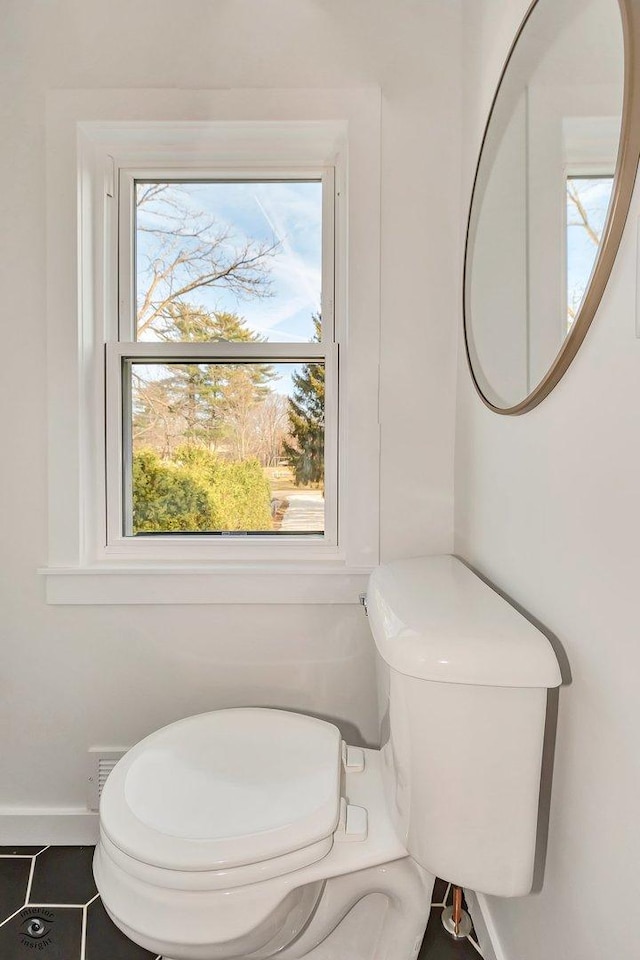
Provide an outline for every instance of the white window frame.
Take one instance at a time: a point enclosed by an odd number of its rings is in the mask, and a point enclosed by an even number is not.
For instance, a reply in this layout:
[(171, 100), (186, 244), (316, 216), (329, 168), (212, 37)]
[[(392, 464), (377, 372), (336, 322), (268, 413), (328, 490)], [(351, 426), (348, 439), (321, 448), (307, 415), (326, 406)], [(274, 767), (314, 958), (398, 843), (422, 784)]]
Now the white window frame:
[[(48, 109), (47, 191), (50, 519), (48, 563), (44, 568), (49, 603), (355, 603), (379, 557), (379, 432), (378, 411), (380, 216), (380, 91), (136, 91), (135, 99), (127, 92), (62, 91), (51, 94)], [(115, 241), (118, 169), (130, 177), (171, 170), (198, 179), (246, 175), (302, 178), (335, 168), (335, 287), (331, 304), (323, 303), (323, 316), (334, 316), (335, 342), (301, 345), (300, 359), (324, 358), (333, 411), (327, 417), (327, 468), (336, 478), (326, 537), (310, 542), (309, 537), (212, 537), (124, 538), (112, 527), (107, 538), (106, 503), (121, 484), (122, 450), (118, 453), (116, 403), (105, 432), (105, 395), (119, 397), (122, 357), (149, 356), (158, 345), (116, 339), (118, 308), (113, 279), (118, 267)], [(270, 343), (250, 347), (268, 360), (283, 355), (282, 345)], [(172, 345), (197, 358), (211, 346)], [(331, 278), (324, 278), (325, 296), (331, 291)], [(226, 344), (216, 355), (236, 349)], [(336, 388), (339, 349), (340, 387)]]
[[(335, 317), (335, 166), (263, 168), (258, 162), (253, 166), (224, 167), (195, 163), (188, 166), (144, 166), (115, 168), (114, 175), (118, 195), (108, 207), (107, 214), (115, 219), (107, 235), (118, 236), (117, 255), (113, 251), (107, 262), (116, 265), (116, 276), (110, 275), (108, 281), (118, 302), (117, 314), (106, 318), (106, 485), (107, 523), (105, 556), (141, 560), (201, 560), (258, 559), (275, 560), (336, 557), (339, 549), (339, 486), (338, 463), (339, 405), (338, 361), (340, 317)], [(131, 469), (124, 405), (126, 364), (128, 360), (151, 361), (160, 359), (207, 362), (231, 360), (263, 360), (268, 362), (317, 361), (325, 365), (325, 534), (304, 536), (235, 534), (161, 535), (135, 537), (122, 533), (129, 507), (124, 485)], [(135, 218), (134, 193), (136, 180), (170, 180), (178, 182), (265, 181), (317, 181), (322, 183), (322, 331), (320, 343), (289, 343), (161, 344), (136, 340), (134, 289), (134, 242)]]

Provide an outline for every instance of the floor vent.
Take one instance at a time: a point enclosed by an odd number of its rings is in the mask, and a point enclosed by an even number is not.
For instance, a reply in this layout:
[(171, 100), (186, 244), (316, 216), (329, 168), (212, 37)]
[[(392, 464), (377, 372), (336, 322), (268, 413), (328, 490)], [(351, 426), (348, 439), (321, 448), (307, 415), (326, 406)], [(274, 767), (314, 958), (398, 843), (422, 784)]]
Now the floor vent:
[(99, 802), (102, 791), (108, 777), (117, 762), (127, 751), (123, 749), (94, 747), (89, 749), (87, 784), (87, 805), (90, 810), (98, 811)]

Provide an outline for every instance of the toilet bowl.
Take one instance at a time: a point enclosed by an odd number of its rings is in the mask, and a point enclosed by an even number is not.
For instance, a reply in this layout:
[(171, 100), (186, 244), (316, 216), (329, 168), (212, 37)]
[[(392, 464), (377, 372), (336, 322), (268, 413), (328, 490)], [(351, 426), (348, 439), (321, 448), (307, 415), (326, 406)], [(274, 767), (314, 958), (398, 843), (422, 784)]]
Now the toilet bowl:
[(334, 933), (330, 956), (340, 957), (339, 924), (354, 906), (369, 897), (372, 909), (361, 908), (360, 924), (368, 934), (379, 922), (380, 907), (371, 895), (385, 896), (384, 936), (377, 939), (375, 957), (404, 960), (417, 954), (427, 920), (434, 877), (412, 860), (396, 834), (385, 804), (379, 751), (347, 748), (334, 724), (286, 711), (248, 708), (218, 711), (182, 720), (153, 734), (130, 751), (109, 776), (101, 801), (101, 833), (93, 868), (104, 905), (116, 923), (133, 941), (171, 960), (226, 960), (232, 958), (305, 957)]
[(115, 924), (136, 943), (168, 960), (265, 960), (276, 955), (284, 960), (412, 960), (417, 956), (428, 917), (434, 876), (493, 895), (516, 896), (529, 892), (532, 876), (547, 688), (561, 682), (556, 659), (545, 637), (453, 557), (398, 561), (374, 572), (368, 591), (369, 616), (378, 655), (378, 696), (383, 747), (379, 750), (346, 746), (337, 727), (321, 719), (282, 710), (249, 707), (215, 711), (178, 721), (154, 733), (131, 749), (109, 775), (100, 802), (100, 840), (94, 858), (94, 876), (105, 907)]

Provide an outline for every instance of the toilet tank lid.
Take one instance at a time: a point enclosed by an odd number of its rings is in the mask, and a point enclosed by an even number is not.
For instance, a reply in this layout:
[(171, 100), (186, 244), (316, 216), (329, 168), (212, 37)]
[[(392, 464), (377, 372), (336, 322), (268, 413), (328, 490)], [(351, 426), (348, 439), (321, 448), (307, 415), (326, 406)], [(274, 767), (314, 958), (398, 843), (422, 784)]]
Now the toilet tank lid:
[(548, 639), (509, 603), (455, 557), (446, 555), (396, 561), (378, 567), (371, 576), (367, 593), (367, 611), (378, 652), (390, 667), (402, 674), (430, 681), (512, 687), (556, 687), (562, 683), (558, 662)]

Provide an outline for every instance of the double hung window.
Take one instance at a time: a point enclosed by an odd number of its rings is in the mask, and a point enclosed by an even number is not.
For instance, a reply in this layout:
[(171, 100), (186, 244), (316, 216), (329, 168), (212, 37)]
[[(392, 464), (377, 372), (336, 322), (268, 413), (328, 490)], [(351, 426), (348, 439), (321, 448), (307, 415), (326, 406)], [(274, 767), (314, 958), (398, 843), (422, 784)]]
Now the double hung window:
[(213, 547), (223, 539), (333, 545), (337, 543), (337, 501), (338, 369), (334, 309), (334, 176), (332, 167), (298, 170), (193, 170), (119, 169), (117, 176), (117, 254), (113, 255), (117, 285), (117, 326), (107, 343), (106, 387), (107, 421), (107, 548), (129, 553), (140, 540), (151, 555), (184, 555), (196, 541)]
[(378, 91), (252, 91), (144, 91), (134, 98), (120, 91), (55, 91), (47, 104), (47, 303), (49, 440), (49, 554), (44, 573), (49, 603), (355, 603), (379, 554), (379, 458), (378, 385), (380, 298), (380, 101)]

